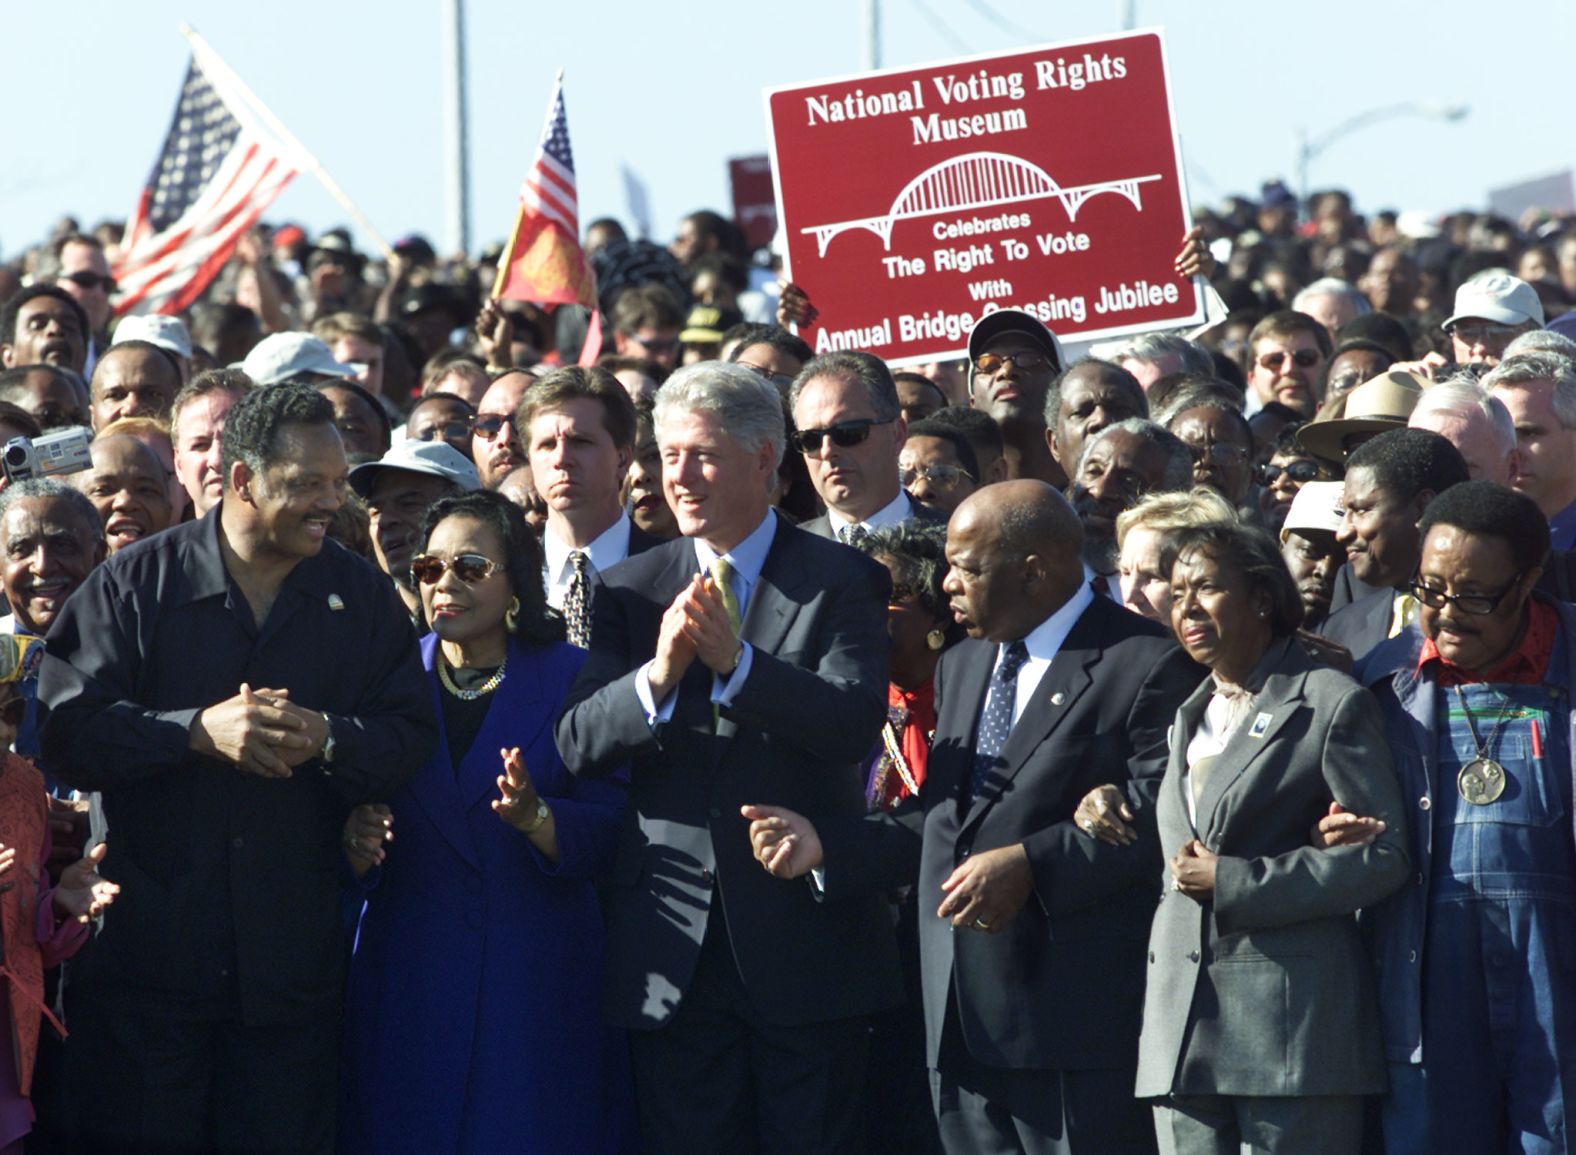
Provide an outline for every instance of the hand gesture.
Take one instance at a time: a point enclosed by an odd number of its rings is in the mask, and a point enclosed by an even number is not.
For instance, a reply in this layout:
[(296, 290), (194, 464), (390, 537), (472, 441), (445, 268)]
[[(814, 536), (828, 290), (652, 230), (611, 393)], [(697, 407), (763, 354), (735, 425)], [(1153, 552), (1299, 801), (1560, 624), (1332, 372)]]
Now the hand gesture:
[(81, 856), (89, 835), (89, 815), (84, 802), (80, 810), (77, 804), (54, 796), (48, 796), (48, 821), (50, 832), (50, 851), (46, 866), (50, 877), (57, 880), (63, 871)]
[(941, 885), (945, 896), (937, 911), (937, 917), (950, 919), (954, 928), (966, 928), (988, 933), (999, 933), (1016, 918), (1033, 889), (1033, 877), (1025, 847), (1020, 843), (1011, 846), (977, 853), (965, 859)]
[(1332, 802), (1326, 815), (1322, 817), (1312, 829), (1309, 844), (1316, 848), (1327, 850), (1344, 846), (1362, 846), (1371, 844), (1387, 829), (1385, 821), (1355, 814), (1346, 810), (1337, 802)]
[(536, 826), (539, 797), (518, 747), (501, 749), (504, 772), (496, 778), (501, 797), (492, 801), (492, 808), (507, 823), (525, 833), (524, 827)]
[(347, 861), (359, 879), (375, 866), (380, 866), (386, 857), (385, 844), (392, 841), (392, 812), (385, 804), (364, 804), (355, 807), (347, 818), (344, 828), (343, 841)]
[(776, 315), (777, 323), (784, 328), (794, 325), (806, 325), (813, 324), (819, 315), (819, 310), (811, 303), (808, 295), (802, 288), (791, 282), (783, 281)]
[(1200, 841), (1194, 838), (1184, 845), (1169, 863), (1173, 878), (1171, 888), (1199, 902), (1211, 899), (1214, 893), (1218, 856)]
[(245, 232), (237, 243), (236, 254), (244, 264), (256, 268), (265, 264), (269, 256), (268, 248), (258, 230), (254, 228)]
[(1215, 258), (1203, 240), (1203, 229), (1199, 226), (1195, 226), (1184, 235), (1181, 248), (1175, 258), (1174, 266), (1178, 274), (1188, 277), (1199, 275), (1207, 278), (1213, 274), (1217, 266)]
[(15, 848), (0, 846), (0, 878), (9, 873), (15, 864), (16, 852)]
[(1129, 825), (1135, 817), (1119, 789), (1112, 785), (1103, 785), (1090, 790), (1080, 802), (1074, 816), (1077, 827), (1088, 836), (1117, 847), (1129, 845), (1137, 840), (1137, 832)]
[(708, 575), (703, 575), (690, 585), (684, 594), (685, 632), (701, 661), (715, 673), (725, 677), (734, 670), (740, 654), (740, 639), (732, 624), (721, 594)]
[(66, 868), (53, 892), (52, 902), (56, 911), (61, 915), (85, 924), (102, 913), (120, 891), (120, 886), (103, 878), (96, 869), (106, 855), (107, 843), (100, 843), (87, 854)]
[(741, 815), (750, 820), (749, 835), (754, 856), (769, 873), (780, 879), (796, 879), (821, 866), (823, 861), (823, 848), (815, 827), (808, 819), (791, 810), (773, 806), (746, 805), (741, 808)]
[(677, 686), (696, 657), (696, 646), (687, 633), (688, 617), (685, 608), (692, 591), (699, 581), (698, 577), (679, 592), (664, 614), (660, 626), (655, 656), (650, 671), (650, 681), (654, 700), (659, 703)]
[(254, 690), (243, 682), (237, 695), (201, 711), (194, 721), (189, 739), (189, 747), (198, 753), (228, 761), (242, 771), (266, 778), (287, 778), (291, 776), (291, 766), (302, 761), (321, 745), (312, 743), (302, 711), (287, 709), (288, 690)]
[(513, 324), (499, 300), (489, 298), (482, 306), (474, 326), (475, 333), (488, 365), (495, 368), (509, 368), (513, 366), (512, 346), (514, 338)]

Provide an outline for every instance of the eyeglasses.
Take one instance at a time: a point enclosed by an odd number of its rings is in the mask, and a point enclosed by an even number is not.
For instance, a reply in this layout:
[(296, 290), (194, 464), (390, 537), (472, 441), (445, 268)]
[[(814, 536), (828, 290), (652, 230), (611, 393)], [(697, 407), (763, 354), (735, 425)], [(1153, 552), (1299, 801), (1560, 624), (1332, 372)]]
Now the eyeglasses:
[(1248, 458), (1248, 451), (1240, 446), (1219, 442), (1202, 445), (1186, 443), (1195, 464), (1200, 464), (1209, 461), (1221, 466), (1233, 466), (1243, 463)]
[(1466, 321), (1448, 326), (1447, 333), (1467, 345), (1475, 345), (1489, 342), (1506, 340), (1517, 333), (1517, 327), (1487, 322)]
[(460, 440), (471, 434), (473, 427), (471, 422), (461, 417), (446, 422), (419, 429), (409, 434), (415, 440), (428, 442), (438, 440)]
[(1258, 467), (1256, 479), (1260, 485), (1267, 487), (1274, 485), (1283, 474), (1292, 482), (1300, 485), (1317, 479), (1322, 469), (1316, 462), (1301, 460), (1283, 465), (1267, 463)]
[(829, 427), (798, 430), (791, 437), (791, 443), (796, 450), (805, 455), (812, 455), (821, 451), (823, 438), (830, 438), (833, 445), (842, 448), (851, 448), (867, 441), (873, 427), (891, 424), (894, 419), (883, 420), (867, 419), (856, 419), (837, 423)]
[(793, 383), (793, 377), (785, 374), (775, 373), (764, 367), (740, 361), (735, 363), (777, 386), (780, 390), (789, 388)]
[(974, 360), (974, 367), (977, 372), (988, 376), (997, 373), (1005, 365), (1010, 363), (1020, 370), (1031, 371), (1053, 366), (1055, 362), (1043, 354), (1035, 352), (1022, 352), (1006, 354), (985, 353)]
[(642, 346), (647, 352), (655, 354), (668, 353), (673, 351), (679, 346), (679, 340), (675, 338), (644, 338), (635, 335), (632, 339)]
[(506, 424), (514, 428), (514, 420), (512, 416), (505, 414), (483, 414), (474, 418), (470, 424), (471, 431), (487, 440), (494, 440)]
[(107, 294), (114, 293), (117, 289), (117, 283), (113, 276), (101, 275), (88, 271), (78, 271), (61, 275), (60, 279), (66, 280), (83, 289), (90, 290), (102, 287)]
[(459, 580), (468, 585), (476, 584), (504, 570), (502, 565), (480, 554), (466, 553), (447, 559), (425, 554), (419, 555), (412, 560), (410, 570), (413, 580), (424, 585), (433, 585), (440, 581), (444, 573), (451, 570)]
[(1517, 587), (1525, 575), (1520, 573), (1498, 594), (1448, 594), (1443, 590), (1428, 586), (1416, 577), (1410, 584), (1410, 590), (1422, 605), (1432, 609), (1441, 609), (1448, 603), (1463, 613), (1476, 616), (1491, 614)]
[(906, 467), (900, 469), (899, 476), (901, 486), (907, 490), (920, 480), (925, 480), (939, 488), (949, 490), (955, 488), (963, 479), (974, 480), (971, 474), (959, 466), (943, 464), (934, 464), (922, 468)]
[(1320, 362), (1322, 355), (1318, 350), (1303, 348), (1289, 354), (1283, 351), (1278, 351), (1260, 354), (1256, 360), (1259, 367), (1271, 371), (1278, 371), (1288, 356), (1300, 368), (1311, 368)]

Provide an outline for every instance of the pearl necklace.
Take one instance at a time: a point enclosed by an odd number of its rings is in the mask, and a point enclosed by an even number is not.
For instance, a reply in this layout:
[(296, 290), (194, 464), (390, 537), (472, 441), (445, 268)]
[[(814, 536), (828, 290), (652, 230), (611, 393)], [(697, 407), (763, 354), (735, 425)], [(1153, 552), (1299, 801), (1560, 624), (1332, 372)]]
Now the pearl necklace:
[(465, 701), (474, 701), (496, 690), (505, 678), (507, 662), (507, 656), (496, 672), (475, 688), (467, 690), (457, 686), (450, 676), (447, 665), (440, 655), (436, 664), (439, 680), (445, 690), (458, 699)]

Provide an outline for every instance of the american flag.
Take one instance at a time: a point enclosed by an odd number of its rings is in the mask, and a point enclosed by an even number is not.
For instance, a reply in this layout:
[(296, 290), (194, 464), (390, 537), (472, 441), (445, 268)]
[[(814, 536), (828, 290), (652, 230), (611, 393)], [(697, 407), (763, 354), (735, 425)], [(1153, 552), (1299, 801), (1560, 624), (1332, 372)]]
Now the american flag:
[(167, 137), (130, 221), (115, 272), (121, 294), (114, 305), (117, 313), (177, 313), (190, 306), (219, 272), (240, 240), (300, 169), (286, 146), (262, 130), (240, 98), (226, 91), (194, 53)]
[(576, 303), (595, 308), (594, 280), (578, 241), (578, 210), (575, 174), (560, 77), (554, 84), (547, 120), (531, 166), (520, 192), (520, 204), (508, 249), (501, 260), (493, 297), (544, 303)]

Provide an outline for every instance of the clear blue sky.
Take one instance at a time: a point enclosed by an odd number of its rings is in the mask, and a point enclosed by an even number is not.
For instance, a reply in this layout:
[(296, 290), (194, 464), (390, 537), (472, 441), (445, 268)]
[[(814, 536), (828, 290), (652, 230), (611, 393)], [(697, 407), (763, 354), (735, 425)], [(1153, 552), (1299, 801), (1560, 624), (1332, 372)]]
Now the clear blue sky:
[[(0, 256), (10, 257), (69, 211), (86, 223), (127, 215), (167, 127), (188, 54), (178, 24), (190, 21), (322, 162), (389, 238), (419, 230), (441, 245), (445, 228), (438, 0), (271, 0), (260, 4), (210, 0), (73, 0), (68, 4), (7, 4), (7, 163), (0, 167)], [(1405, 102), (1470, 104), (1470, 118), (1455, 125), (1408, 118), (1375, 125), (1332, 146), (1311, 168), (1312, 185), (1344, 184), (1364, 208), (1446, 209), (1484, 204), (1488, 189), (1572, 167), (1576, 145), (1557, 118), (1570, 99), (1560, 51), (1576, 43), (1576, 5), (1564, 0), (1326, 0), (1322, 3), (1251, 0), (1136, 0), (1137, 24), (1166, 29), (1175, 104), (1195, 204), (1254, 189), (1266, 176), (1292, 177), (1295, 132), (1304, 125), (1314, 136), (1368, 109)], [(541, 126), (554, 69), (563, 66), (584, 221), (601, 214), (628, 217), (620, 166), (631, 167), (649, 186), (654, 234), (665, 241), (686, 212), (705, 205), (727, 211), (726, 158), (765, 151), (761, 88), (858, 71), (864, 54), (860, 0), (697, 0), (664, 4), (643, 0), (468, 0), (473, 247), (502, 238)], [(897, 66), (1117, 31), (1126, 5), (1116, 0), (883, 0), (883, 64)], [(295, 219), (315, 230), (345, 221), (345, 214), (305, 175), (276, 202), (270, 219)]]

